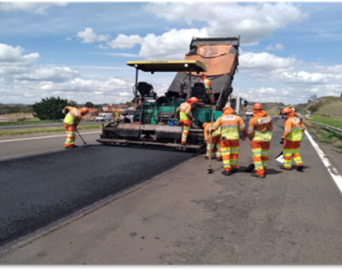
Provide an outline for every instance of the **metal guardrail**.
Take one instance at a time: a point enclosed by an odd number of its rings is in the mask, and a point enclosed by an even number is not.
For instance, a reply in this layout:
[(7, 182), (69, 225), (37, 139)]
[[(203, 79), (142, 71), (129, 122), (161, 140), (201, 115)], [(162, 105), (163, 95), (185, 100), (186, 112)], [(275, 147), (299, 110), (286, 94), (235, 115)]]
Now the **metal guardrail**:
[(342, 129), (331, 126), (321, 123), (309, 120), (310, 119), (306, 119), (304, 120), (312, 124), (327, 128), (331, 130), (342, 134)]

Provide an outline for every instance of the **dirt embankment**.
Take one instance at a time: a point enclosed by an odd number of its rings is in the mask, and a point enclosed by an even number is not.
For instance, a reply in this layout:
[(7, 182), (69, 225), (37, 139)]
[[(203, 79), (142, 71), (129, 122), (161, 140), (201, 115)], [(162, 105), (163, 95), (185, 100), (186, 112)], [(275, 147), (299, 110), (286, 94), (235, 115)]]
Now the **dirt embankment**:
[(338, 97), (328, 96), (326, 97), (322, 97), (310, 102), (305, 105), (304, 106), (300, 111), (302, 114), (306, 114), (308, 110), (314, 115), (329, 116), (337, 118), (342, 118), (342, 97)]

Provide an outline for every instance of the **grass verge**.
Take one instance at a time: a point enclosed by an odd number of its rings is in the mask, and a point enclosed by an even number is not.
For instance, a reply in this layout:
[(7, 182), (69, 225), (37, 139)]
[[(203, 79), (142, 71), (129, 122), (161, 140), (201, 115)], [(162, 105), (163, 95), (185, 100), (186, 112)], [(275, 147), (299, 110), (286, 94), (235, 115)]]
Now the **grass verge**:
[[(0, 136), (4, 136), (21, 135), (25, 134), (42, 133), (62, 132), (66, 132), (65, 131), (64, 127), (58, 127), (56, 128), (47, 128), (31, 129), (27, 130), (9, 131), (0, 131)], [(91, 129), (97, 129), (102, 128), (102, 125), (88, 125), (84, 126), (80, 126), (77, 128), (78, 130)]]
[(342, 129), (342, 119), (336, 118), (329, 116), (312, 115), (311, 117), (310, 115), (310, 119), (316, 122), (322, 123), (328, 125), (335, 127), (340, 128)]
[[(332, 144), (335, 148), (342, 149), (342, 134), (333, 131), (323, 127), (320, 127), (316, 125), (316, 126), (306, 127), (315, 140), (322, 143)], [(336, 150), (337, 152), (342, 153), (342, 151)]]
[(37, 120), (39, 121), (26, 121), (10, 122), (2, 122), (1, 121), (0, 126), (4, 126), (19, 125), (30, 125), (41, 124), (58, 123), (63, 121), (41, 121)]

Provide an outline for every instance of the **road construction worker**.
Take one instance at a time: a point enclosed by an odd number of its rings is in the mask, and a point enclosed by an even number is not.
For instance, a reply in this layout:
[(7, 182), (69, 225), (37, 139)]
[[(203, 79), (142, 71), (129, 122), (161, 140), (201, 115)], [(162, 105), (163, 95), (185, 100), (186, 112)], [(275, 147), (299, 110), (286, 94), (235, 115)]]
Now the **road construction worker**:
[(248, 132), (248, 136), (251, 142), (251, 146), (253, 161), (255, 168), (255, 174), (252, 173), (251, 176), (262, 178), (264, 179), (268, 163), (270, 143), (272, 136), (273, 125), (273, 121), (271, 117), (263, 109), (262, 104), (256, 102), (253, 106), (253, 118), (249, 120)]
[(212, 83), (210, 79), (208, 79), (206, 73), (204, 73), (201, 75), (201, 79), (197, 82), (199, 82), (204, 84), (206, 89), (206, 93), (209, 95), (210, 99), (210, 103), (215, 103), (213, 90), (212, 87)]
[(207, 149), (205, 158), (208, 159), (212, 154), (214, 148), (216, 145), (216, 158), (219, 162), (220, 161), (222, 160), (221, 149), (220, 141), (221, 137), (221, 131), (219, 127), (215, 132), (212, 133), (211, 144), (210, 141), (209, 127), (211, 126), (210, 123), (207, 122), (203, 124), (204, 134), (204, 138), (207, 145)]
[(280, 143), (284, 145), (283, 149), (284, 165), (284, 169), (289, 170), (292, 168), (291, 161), (292, 156), (297, 166), (297, 170), (303, 172), (303, 163), (300, 154), (300, 149), (302, 134), (305, 130), (305, 127), (301, 120), (297, 117), (295, 117), (295, 111), (288, 107), (287, 107), (282, 110), (282, 114), (285, 116), (285, 120), (284, 132)]
[(66, 115), (64, 119), (64, 127), (66, 131), (67, 137), (64, 146), (67, 149), (69, 149), (77, 147), (74, 143), (76, 136), (75, 131), (82, 118), (82, 116), (86, 115), (89, 111), (90, 110), (86, 107), (79, 109), (70, 106), (66, 106), (63, 110), (62, 112)]
[(181, 144), (186, 144), (188, 135), (192, 123), (195, 119), (191, 114), (192, 105), (193, 107), (198, 101), (199, 100), (195, 97), (191, 97), (185, 102), (180, 105), (176, 112), (179, 119), (180, 119), (179, 122), (183, 129), (182, 133)]
[(228, 176), (232, 174), (238, 172), (237, 167), (239, 152), (239, 139), (240, 137), (239, 130), (241, 131), (243, 136), (241, 140), (246, 141), (246, 130), (245, 125), (241, 117), (233, 114), (234, 110), (229, 106), (225, 106), (222, 111), (222, 116), (217, 119), (212, 128), (208, 130), (212, 132), (215, 131), (219, 128), (221, 128), (221, 142), (220, 140), (221, 147), (221, 151), (223, 163), (223, 169), (222, 174)]

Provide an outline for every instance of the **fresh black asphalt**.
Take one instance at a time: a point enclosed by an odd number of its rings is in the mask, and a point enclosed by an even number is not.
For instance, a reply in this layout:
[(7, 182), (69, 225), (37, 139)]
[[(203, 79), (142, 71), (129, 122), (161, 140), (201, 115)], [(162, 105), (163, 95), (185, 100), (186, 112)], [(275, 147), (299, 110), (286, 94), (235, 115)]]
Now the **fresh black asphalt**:
[(117, 147), (97, 145), (95, 146), (75, 149), (4, 161), (0, 162), (0, 246), (52, 223), (98, 201), (123, 190), (129, 187), (147, 180), (185, 161), (191, 157), (191, 153), (171, 151), (164, 151), (125, 147)]

